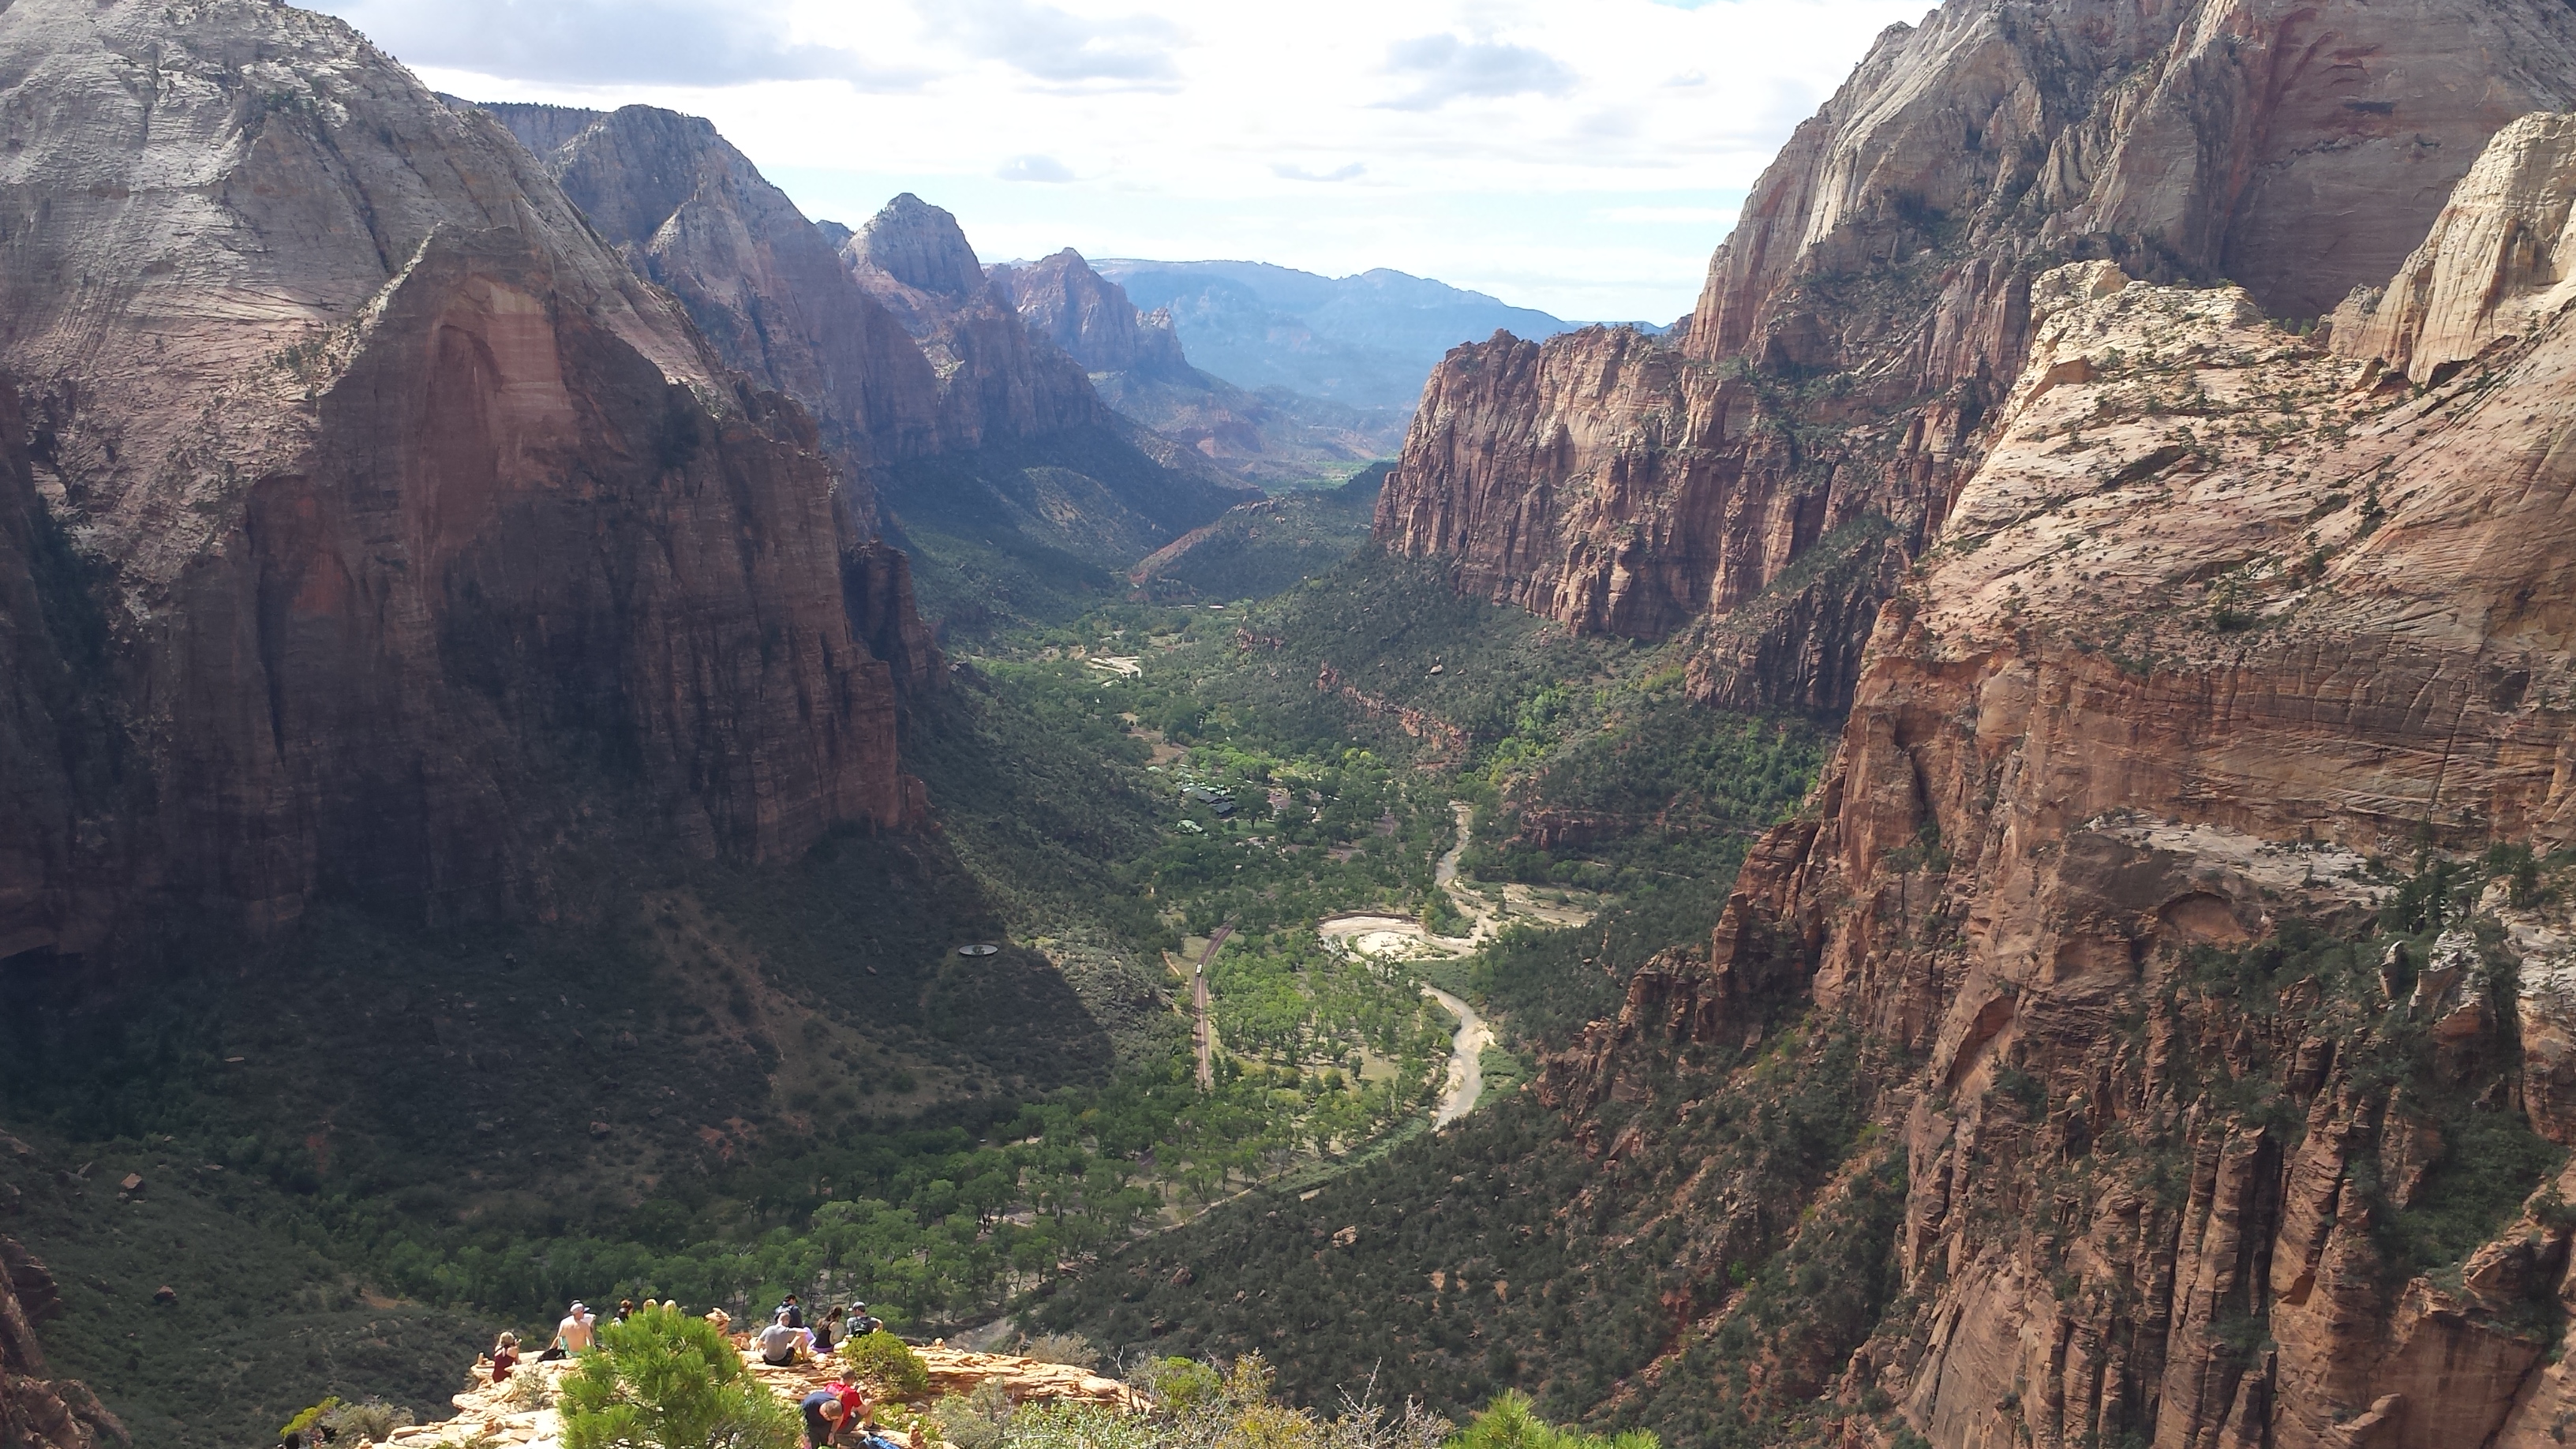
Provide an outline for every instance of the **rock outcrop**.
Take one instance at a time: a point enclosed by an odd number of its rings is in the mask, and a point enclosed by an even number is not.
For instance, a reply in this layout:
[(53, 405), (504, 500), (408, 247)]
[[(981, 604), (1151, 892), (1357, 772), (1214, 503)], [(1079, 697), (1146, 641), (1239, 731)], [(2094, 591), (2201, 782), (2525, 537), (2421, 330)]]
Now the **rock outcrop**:
[[(68, 562), (33, 570), (40, 612), (12, 597), (11, 648), (76, 663), (99, 729), (15, 734), (7, 804), (39, 818), (0, 863), (0, 935), (16, 949), (95, 950), (125, 904), (152, 900), (271, 929), (328, 889), (441, 917), (546, 905), (550, 851), (602, 829), (640, 823), (687, 849), (772, 859), (795, 854), (835, 822), (903, 825), (920, 806), (897, 766), (891, 671), (853, 635), (833, 474), (805, 412), (728, 371), (669, 295), (643, 282), (496, 122), (450, 109), (340, 21), (248, 0), (181, 7), (23, 0), (0, 14), (10, 144), (0, 162), (0, 361), (25, 394), (26, 485), (0, 482), (9, 546)], [(18, 718), (50, 697), (12, 677)]]
[[(2563, 906), (2446, 860), (2504, 840), (2547, 850), (2576, 840), (2569, 630), (2576, 329), (2548, 317), (2424, 393), (2372, 385), (2403, 357), (2339, 358), (2270, 322), (2247, 290), (2127, 284), (2099, 264), (2048, 275), (2032, 352), (1935, 547), (1879, 619), (1839, 750), (1804, 819), (1776, 830), (1747, 863), (1694, 998), (1725, 1002), (1727, 983), (1800, 982), (1818, 1011), (1891, 1048), (1889, 1122), (1911, 1157), (1897, 1262), (1910, 1305), (1855, 1355), (1841, 1392), (1882, 1395), (1936, 1445), (2075, 1444), (2131, 1434), (2160, 1445), (2517, 1445), (2553, 1442), (2572, 1400), (2560, 1372), (2571, 1224), (2546, 1156), (2476, 1157), (2461, 1133), (2567, 1141)], [(2541, 196), (2576, 182), (2576, 167), (2532, 161), (2565, 118), (2534, 118), (2499, 136), (2408, 271), (2441, 277), (2491, 264), (2500, 177)], [(2444, 1172), (2508, 1174), (2486, 1190), (2530, 1199), (2437, 1254), (2417, 1235)], [(2394, 920), (2438, 938), (2365, 961), (2338, 945)], [(2383, 331), (2401, 349), (2441, 330)], [(2430, 877), (2373, 865), (2413, 856)], [(1568, 1094), (1598, 1068), (1561, 1068)]]
[(2372, 360), (2418, 384), (2431, 383), (2496, 344), (2547, 324), (2576, 293), (2576, 236), (2569, 235), (2576, 208), (2576, 117), (2540, 112), (2520, 118), (2498, 135), (2454, 193), (2425, 240), (2384, 285), (2359, 289), (2333, 314), (2331, 336), (2337, 352)]
[(705, 119), (643, 105), (606, 113), (530, 104), (483, 105), (535, 154), (569, 197), (641, 274), (673, 292), (727, 365), (805, 404), (825, 437), (861, 477), (877, 462), (938, 451), (938, 380), (900, 322), (848, 279), (833, 243)]
[(81, 1382), (65, 1379), (49, 1379), (46, 1361), (34, 1329), (60, 1308), (53, 1280), (43, 1265), (13, 1239), (0, 1236), (0, 1444), (10, 1449), (95, 1449), (102, 1443), (131, 1444), (125, 1429)]
[[(2031, 277), (2069, 256), (2101, 256), (2150, 281), (2235, 279), (2274, 315), (2316, 317), (2357, 285), (2378, 285), (2418, 241), (2485, 141), (2518, 115), (2576, 99), (2576, 17), (2561, 8), (2211, 0), (2111, 12), (2049, 0), (1951, 0), (1919, 26), (1895, 26), (1756, 183), (1680, 338), (1669, 342), (1588, 330), (1532, 346), (1502, 339), (1454, 353), (1432, 380), (1381, 508), (1378, 535), (1391, 549), (1455, 559), (1461, 587), (1590, 628), (1654, 638), (1759, 603), (1692, 672), (1704, 700), (1835, 714), (1846, 704), (1860, 635), (1892, 572), (1873, 561), (1794, 572), (1807, 549), (1864, 519), (1910, 558), (1929, 542), (1992, 437), (1993, 411), (2024, 361)], [(1799, 660), (1776, 681), (1748, 663)]]
[[(489, 1359), (477, 1364), (465, 1389), (453, 1397), (454, 1418), (395, 1429), (387, 1449), (410, 1449), (437, 1444), (482, 1443), (514, 1449), (550, 1449), (563, 1443), (563, 1419), (556, 1405), (561, 1383), (574, 1366), (570, 1361), (522, 1364), (503, 1384), (491, 1383)], [(1121, 1382), (1066, 1365), (1015, 1356), (963, 1351), (936, 1345), (916, 1350), (930, 1376), (930, 1396), (967, 1396), (986, 1383), (994, 1384), (1014, 1404), (1075, 1404), (1130, 1411), (1146, 1407), (1142, 1396)], [(791, 1406), (842, 1376), (836, 1361), (810, 1361), (786, 1367), (770, 1366), (748, 1347), (746, 1335), (738, 1343), (749, 1375)], [(923, 1417), (919, 1445), (941, 1444), (935, 1424)]]
[(1078, 253), (1069, 248), (1027, 267), (996, 267), (991, 278), (1035, 336), (1056, 346), (1089, 372), (1153, 375), (1177, 374), (1188, 366), (1168, 312), (1141, 314), (1118, 285), (1099, 276)]

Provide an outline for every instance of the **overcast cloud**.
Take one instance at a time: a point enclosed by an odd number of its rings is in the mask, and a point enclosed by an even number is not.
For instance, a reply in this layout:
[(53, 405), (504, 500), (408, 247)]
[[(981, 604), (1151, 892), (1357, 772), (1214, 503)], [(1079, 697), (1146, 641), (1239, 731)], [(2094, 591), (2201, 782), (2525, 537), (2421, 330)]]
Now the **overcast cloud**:
[(1092, 256), (1258, 259), (1339, 275), (1383, 265), (1482, 290), (1570, 318), (1669, 320), (1686, 312), (1746, 189), (1793, 127), (1841, 83), (1885, 24), (1919, 19), (1929, 0), (1302, 0), (1294, 5), (1235, 0), (322, 0), (442, 89), (473, 98), (606, 107), (640, 101), (708, 116), (812, 216), (855, 221), (906, 189), (955, 211), (986, 260), (1043, 256), (1070, 245)]

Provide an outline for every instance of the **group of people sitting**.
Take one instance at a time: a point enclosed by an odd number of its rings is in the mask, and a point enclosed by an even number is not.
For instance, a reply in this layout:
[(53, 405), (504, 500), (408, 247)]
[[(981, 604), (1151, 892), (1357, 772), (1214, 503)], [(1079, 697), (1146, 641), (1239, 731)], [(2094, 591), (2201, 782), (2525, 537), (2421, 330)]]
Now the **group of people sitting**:
[[(833, 1354), (839, 1345), (884, 1329), (863, 1301), (832, 1308), (810, 1325), (796, 1294), (787, 1294), (755, 1341), (763, 1362), (777, 1368)], [(836, 1381), (803, 1397), (801, 1408), (808, 1449), (837, 1445), (861, 1449), (921, 1449), (925, 1438), (916, 1424), (909, 1447), (874, 1433), (871, 1408), (862, 1392), (852, 1384)], [(597, 1316), (581, 1301), (572, 1302), (552, 1344), (537, 1357), (542, 1362), (586, 1354), (597, 1345)], [(519, 1338), (513, 1333), (502, 1332), (491, 1353), (493, 1383), (506, 1382), (522, 1360)], [(639, 1308), (632, 1300), (621, 1300), (613, 1321), (626, 1322)], [(722, 1331), (730, 1328), (730, 1316), (718, 1308), (705, 1316)], [(648, 1301), (643, 1307), (677, 1309), (677, 1304)]]
[(868, 1313), (868, 1304), (861, 1302), (832, 1307), (818, 1320), (809, 1324), (796, 1295), (788, 1294), (773, 1313), (772, 1321), (756, 1339), (763, 1361), (773, 1366), (787, 1366), (809, 1356), (818, 1357), (831, 1355), (839, 1344), (883, 1330), (883, 1322)]

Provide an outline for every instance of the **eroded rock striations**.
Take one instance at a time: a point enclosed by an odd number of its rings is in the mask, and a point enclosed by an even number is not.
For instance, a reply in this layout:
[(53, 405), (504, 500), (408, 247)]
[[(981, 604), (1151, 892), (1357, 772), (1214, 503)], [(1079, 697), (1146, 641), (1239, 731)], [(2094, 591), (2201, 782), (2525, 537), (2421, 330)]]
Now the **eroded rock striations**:
[(1535, 345), (1502, 339), (1454, 352), (1431, 381), (1377, 521), (1387, 547), (1455, 559), (1461, 587), (1590, 629), (1656, 637), (1711, 619), (1692, 684), (1709, 703), (1839, 712), (1870, 620), (1903, 564), (1930, 540), (1993, 436), (1994, 411), (2024, 360), (2032, 276), (2069, 257), (2101, 256), (2150, 281), (2235, 278), (2273, 315), (2316, 317), (2358, 285), (2380, 285), (2416, 244), (2485, 141), (2519, 114), (2576, 101), (2576, 17), (2562, 9), (2425, 0), (2399, 5), (2232, 0), (2104, 9), (2052, 0), (1952, 0), (1917, 27), (1895, 26), (1757, 182), (1678, 340), (1593, 328)]
[[(1882, 613), (1838, 752), (1808, 811), (1753, 852), (1707, 959), (1674, 962), (1657, 988), (1552, 1070), (1548, 1090), (1577, 1108), (1610, 1092), (1644, 1041), (1728, 1041), (1763, 994), (1793, 993), (1882, 1048), (1880, 1119), (1907, 1153), (1894, 1308), (1828, 1385), (1848, 1405), (1876, 1399), (1935, 1444), (2417, 1446), (2555, 1444), (2576, 1405), (2565, 1371), (2573, 1181), (2547, 1145), (2572, 1142), (2568, 914), (2543, 871), (2470, 861), (2494, 841), (2550, 850), (2576, 839), (2571, 489), (2576, 489), (2576, 329), (2535, 309), (2556, 278), (2518, 264), (2491, 218), (2545, 213), (2576, 179), (2576, 158), (2534, 159), (2566, 117), (2529, 119), (2498, 137), (2386, 295), (2407, 297), (2411, 277), (2486, 278), (2479, 310), (2378, 332), (2399, 355), (2334, 356), (2268, 319), (2248, 290), (2133, 284), (2100, 262), (2044, 277), (2032, 352), (1931, 554)], [(2532, 318), (2427, 391), (2393, 384), (2410, 348), (2499, 316)], [(2335, 942), (2395, 938), (2368, 960)]]
[(186, 905), (262, 930), (296, 917), (316, 891), (341, 891), (439, 917), (550, 905), (549, 853), (600, 830), (642, 823), (691, 850), (778, 859), (840, 822), (902, 825), (922, 806), (897, 764), (891, 668), (853, 633), (833, 472), (804, 411), (727, 370), (671, 296), (643, 282), (495, 121), (451, 110), (341, 22), (265, 3), (113, 4), (23, 0), (0, 14), (8, 146), (0, 161), (0, 361), (25, 397), (24, 424), (0, 451), (0, 545), (35, 562), (8, 575), (12, 663), (0, 943), (78, 953), (103, 945), (123, 903)]

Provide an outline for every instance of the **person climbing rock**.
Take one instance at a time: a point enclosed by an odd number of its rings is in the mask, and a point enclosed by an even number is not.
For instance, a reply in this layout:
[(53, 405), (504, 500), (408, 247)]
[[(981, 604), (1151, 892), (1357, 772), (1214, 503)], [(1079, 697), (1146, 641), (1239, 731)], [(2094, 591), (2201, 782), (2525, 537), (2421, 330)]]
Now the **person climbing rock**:
[(793, 1363), (807, 1343), (807, 1333), (788, 1322), (787, 1315), (783, 1312), (758, 1336), (757, 1343), (763, 1362), (775, 1367), (784, 1367)]
[(520, 1361), (518, 1341), (514, 1333), (506, 1331), (500, 1333), (491, 1354), (491, 1381), (496, 1384), (506, 1381)]

